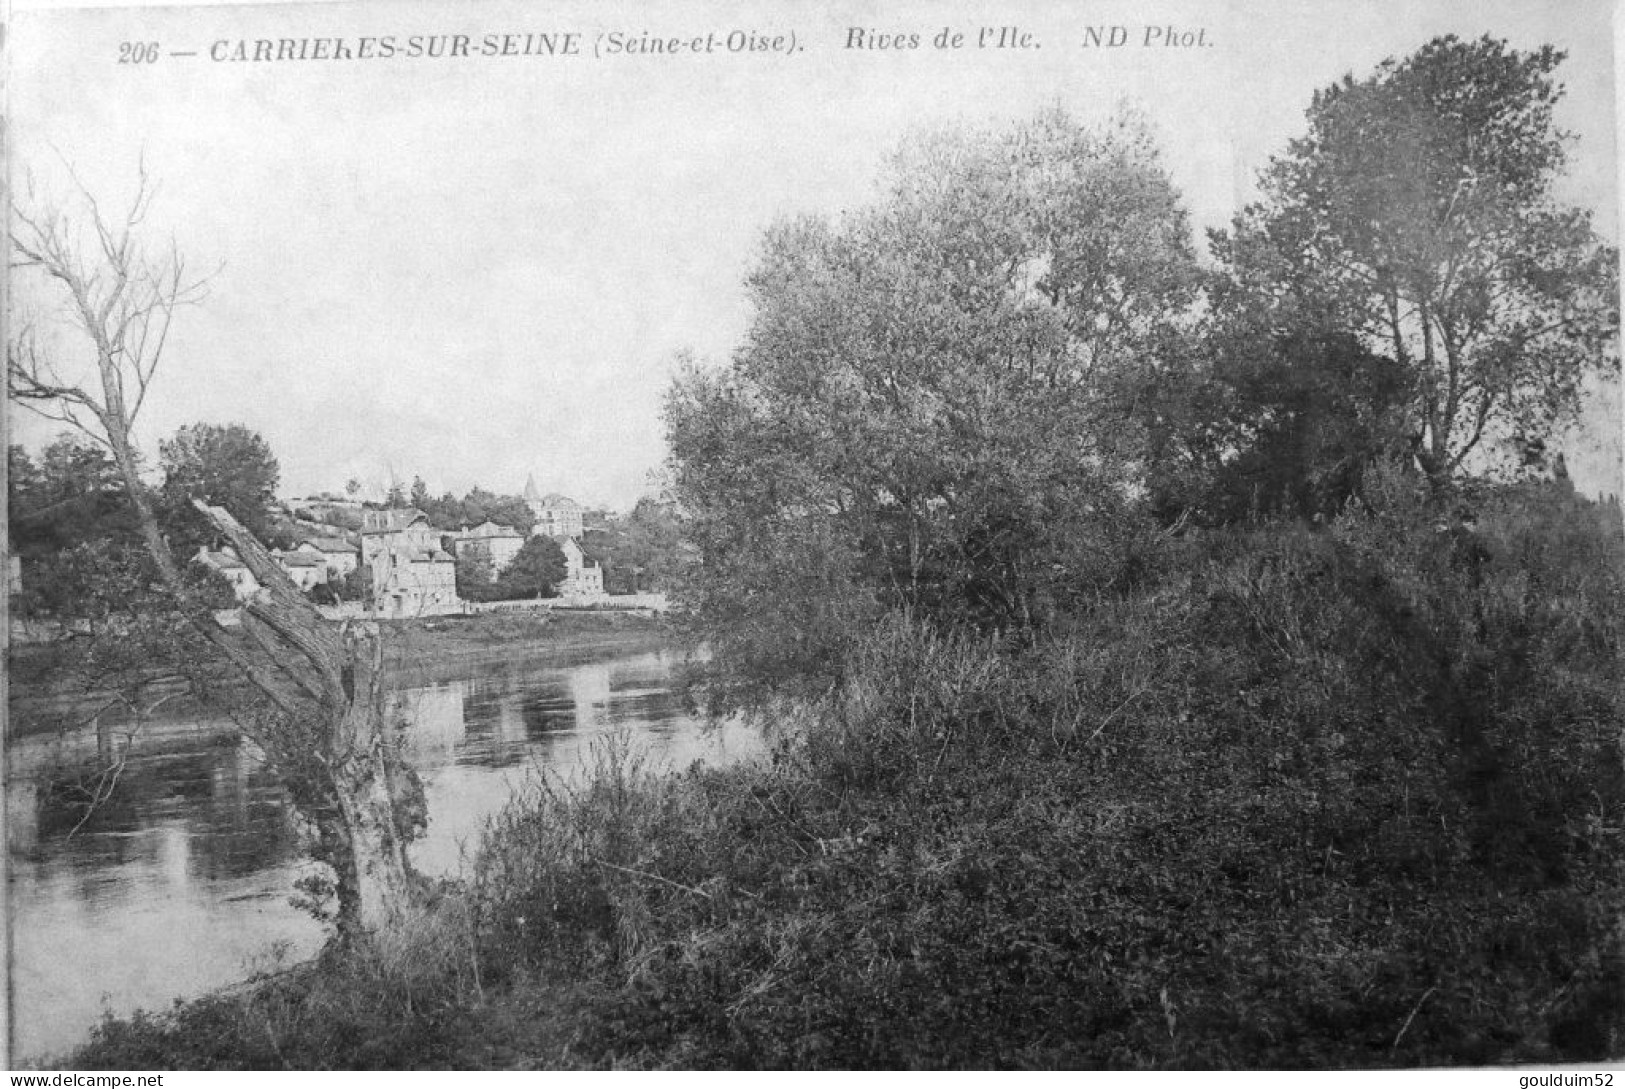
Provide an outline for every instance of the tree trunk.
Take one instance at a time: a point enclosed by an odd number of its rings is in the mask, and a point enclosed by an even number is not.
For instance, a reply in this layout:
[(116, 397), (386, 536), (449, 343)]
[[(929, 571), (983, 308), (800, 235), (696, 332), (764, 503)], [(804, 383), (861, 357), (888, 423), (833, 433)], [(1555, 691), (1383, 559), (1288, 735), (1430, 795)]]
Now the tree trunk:
[(386, 715), (381, 682), (382, 646), (375, 624), (346, 633), (347, 675), (353, 679), (351, 701), (337, 727), (333, 774), (337, 797), (336, 832), (347, 842), (350, 873), (338, 882), (340, 934), (373, 928), (420, 894), (422, 882), (408, 859), (407, 846), (423, 829), (426, 818), (421, 782), (402, 754), (400, 733)]
[[(298, 810), (315, 827), (315, 856), (333, 868), (340, 939), (349, 941), (374, 928), (420, 894), (424, 882), (411, 866), (407, 848), (426, 823), (421, 783), (403, 756), (399, 729), (386, 715), (382, 677), (382, 644), (376, 623), (348, 623), (336, 630), (301, 593), (265, 548), (224, 509), (193, 501), (234, 544), (239, 557), (262, 585), (262, 593), (240, 610), (246, 639), (227, 653), (241, 653), (251, 645), (262, 661), (288, 678), (281, 698), (270, 691), (279, 713), (250, 733), (281, 773)], [(222, 632), (211, 613), (206, 622)]]
[[(125, 429), (109, 426), (110, 443), (134, 507), (141, 533), (160, 575), (191, 623), (277, 708), (274, 714), (248, 716), (243, 729), (266, 755), (299, 812), (314, 828), (314, 857), (333, 868), (338, 938), (347, 943), (376, 927), (415, 896), (423, 883), (410, 864), (406, 848), (426, 822), (421, 783), (402, 756), (399, 736), (386, 717), (381, 679), (383, 649), (376, 624), (347, 625), (336, 632), (260, 543), (228, 511), (194, 499), (194, 504), (229, 540), (263, 589), (260, 598), (243, 606), (241, 635), (226, 630), (206, 607), (192, 599), (180, 569), (161, 532)], [(123, 420), (124, 405), (115, 384), (106, 383), (110, 419)]]

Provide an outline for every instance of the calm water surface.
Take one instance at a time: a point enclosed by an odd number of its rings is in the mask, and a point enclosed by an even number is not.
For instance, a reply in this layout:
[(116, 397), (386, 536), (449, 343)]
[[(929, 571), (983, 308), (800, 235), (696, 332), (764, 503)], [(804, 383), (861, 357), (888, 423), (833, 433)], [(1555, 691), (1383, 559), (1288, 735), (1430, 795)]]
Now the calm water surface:
[[(78, 828), (87, 791), (104, 790), (96, 753), (116, 751), (125, 741), (116, 727), (63, 739), (26, 738), (13, 745), (6, 793), (12, 954), (13, 1055), (22, 1059), (63, 1052), (82, 1042), (103, 1013), (158, 1008), (318, 950), (324, 929), (288, 902), (296, 879), (315, 868), (303, 861), (280, 793), (251, 746), (216, 722), (149, 722), (109, 798)], [(680, 769), (699, 759), (718, 765), (762, 752), (760, 738), (737, 723), (708, 728), (684, 710), (674, 686), (675, 657), (665, 652), (645, 652), (544, 668), (508, 662), (445, 667), (420, 675), (396, 697), (411, 724), (411, 754), (425, 782), (431, 819), (426, 837), (414, 847), (414, 860), (425, 873), (450, 876), (465, 867), (487, 818), (506, 804), (514, 789), (545, 767), (567, 775), (589, 758), (592, 741), (624, 732), (654, 765)]]

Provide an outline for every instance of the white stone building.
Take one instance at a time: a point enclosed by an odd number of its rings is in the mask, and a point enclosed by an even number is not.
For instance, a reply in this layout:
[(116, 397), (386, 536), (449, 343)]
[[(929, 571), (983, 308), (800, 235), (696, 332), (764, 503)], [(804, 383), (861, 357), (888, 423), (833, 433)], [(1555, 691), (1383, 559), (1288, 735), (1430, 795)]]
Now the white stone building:
[(323, 557), (308, 552), (295, 550), (287, 552), (273, 551), (272, 556), (301, 591), (308, 591), (317, 585), (325, 584), (328, 580), (328, 569)]
[(409, 617), (461, 611), (462, 604), (456, 594), (456, 560), (441, 548), (440, 535), (421, 511), (411, 510), (369, 510), (364, 512), (360, 554), (370, 573), (373, 605), (384, 617)]
[(558, 585), (557, 592), (560, 598), (578, 600), (597, 600), (605, 597), (602, 568), (587, 558), (581, 547), (574, 538), (562, 537), (557, 540), (566, 559), (567, 577)]
[(523, 546), (525, 538), (515, 528), (487, 521), (476, 527), (465, 527), (456, 534), (451, 536), (452, 547), (458, 560), (471, 551), (484, 553), (491, 562), (493, 576), (500, 575), (515, 558)]
[(330, 537), (304, 540), (297, 547), (296, 552), (318, 556), (322, 559), (330, 578), (342, 579), (358, 568), (360, 562), (359, 547), (342, 538)]
[(528, 478), (523, 497), (537, 519), (532, 531), (532, 536), (565, 537), (580, 538), (583, 533), (583, 512), (579, 502), (558, 493), (539, 494), (533, 478)]
[(206, 548), (200, 548), (195, 559), (221, 573), (231, 585), (234, 593), (239, 601), (249, 601), (259, 593), (261, 587), (254, 575), (233, 550), (212, 551)]

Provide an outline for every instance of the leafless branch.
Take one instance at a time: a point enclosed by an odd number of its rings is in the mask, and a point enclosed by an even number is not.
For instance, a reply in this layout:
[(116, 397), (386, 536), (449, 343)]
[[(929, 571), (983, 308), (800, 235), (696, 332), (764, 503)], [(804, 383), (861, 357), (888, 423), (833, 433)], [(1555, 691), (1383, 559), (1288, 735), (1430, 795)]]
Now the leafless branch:
[[(168, 336), (176, 311), (205, 298), (208, 278), (191, 279), (173, 239), (162, 260), (149, 262), (136, 240), (136, 231), (148, 214), (155, 191), (142, 167), (136, 195), (122, 219), (112, 223), (69, 165), (68, 167), (100, 251), (96, 271), (88, 271), (78, 255), (64, 214), (13, 209), (13, 268), (36, 269), (65, 287), (76, 323), (90, 338), (102, 380), (100, 393), (60, 380), (30, 341), (17, 340), (8, 346), (8, 386), (13, 397), (25, 401), (73, 403), (89, 410), (103, 426), (109, 412), (117, 412), (126, 425), (135, 422), (167, 345)], [(62, 415), (43, 414), (71, 423)]]

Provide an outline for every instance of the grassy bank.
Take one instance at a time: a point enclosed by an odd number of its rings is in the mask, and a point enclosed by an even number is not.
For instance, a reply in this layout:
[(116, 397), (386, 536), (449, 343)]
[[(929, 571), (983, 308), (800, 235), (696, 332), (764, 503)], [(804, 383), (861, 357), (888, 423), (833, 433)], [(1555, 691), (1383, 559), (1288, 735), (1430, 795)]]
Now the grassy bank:
[[(659, 647), (672, 642), (670, 624), (658, 618), (627, 613), (559, 612), (498, 613), (383, 622), (386, 638), (386, 664), (396, 684), (425, 683), (464, 671), (478, 661), (521, 660), (565, 664), (617, 652)], [(10, 649), (9, 737), (18, 738), (82, 725), (100, 710), (115, 722), (128, 715), (128, 705), (116, 698), (122, 693), (146, 707), (161, 699), (166, 717), (208, 714), (208, 703), (196, 696), (186, 678), (160, 663), (110, 661), (106, 648), (89, 639), (70, 639), (57, 643), (21, 643)], [(203, 670), (203, 683), (247, 692), (247, 686), (231, 667), (221, 663)]]
[(607, 652), (668, 644), (674, 640), (671, 625), (662, 618), (628, 613), (563, 611), (552, 612), (487, 613), (463, 617), (442, 617), (396, 622), (389, 626), (391, 637), (386, 647), (386, 665), (404, 673), (470, 661), (520, 658), (565, 659), (597, 657)]
[(1157, 581), (1097, 606), (1033, 645), (938, 631), (897, 617), (857, 641), (837, 694), (769, 717), (784, 739), (766, 764), (659, 779), (610, 746), (596, 778), (574, 795), (539, 789), (515, 802), (490, 830), (474, 876), (363, 949), (158, 1016), (108, 1022), (71, 1064), (81, 1067), (1337, 1067), (1597, 1061), (1625, 1048), (1620, 835), (1625, 796), (1619, 725), (1625, 719), (1620, 530), (1558, 510), (1504, 516), (1463, 549), (1427, 527), (1365, 516), (1322, 531), (1277, 526), (1188, 540)]

